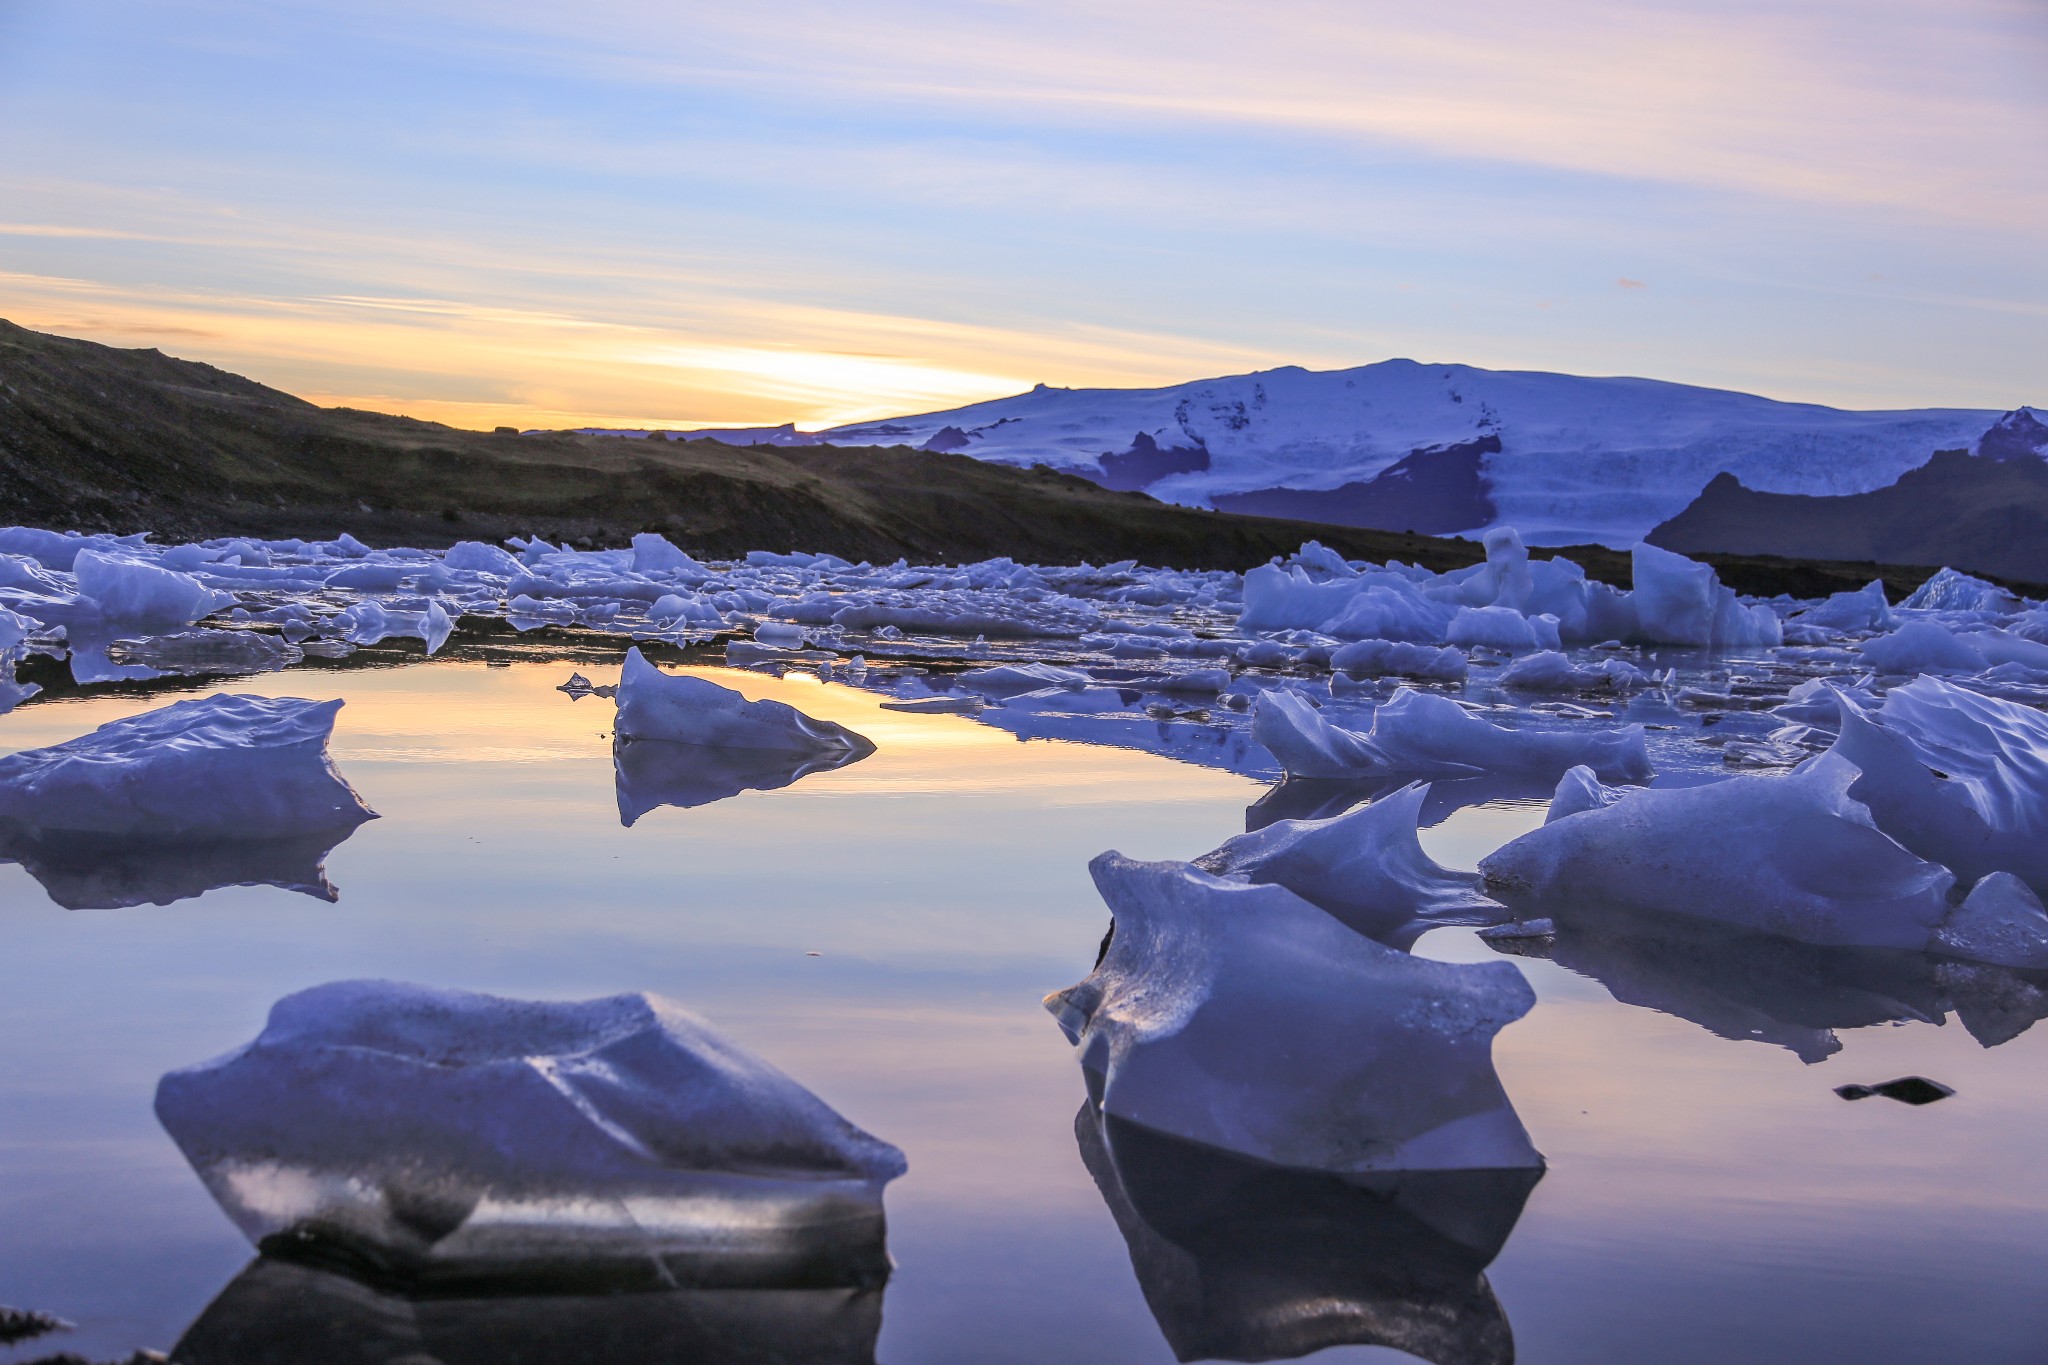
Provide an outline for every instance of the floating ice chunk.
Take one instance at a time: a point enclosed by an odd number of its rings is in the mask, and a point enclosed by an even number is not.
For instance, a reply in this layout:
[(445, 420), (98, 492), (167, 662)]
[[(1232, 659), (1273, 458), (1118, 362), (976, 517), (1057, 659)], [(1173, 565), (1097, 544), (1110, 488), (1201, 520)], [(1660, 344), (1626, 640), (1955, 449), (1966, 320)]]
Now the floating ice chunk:
[(1841, 709), (1837, 699), (1845, 695), (1860, 707), (1876, 707), (1880, 700), (1868, 687), (1875, 680), (1870, 674), (1852, 682), (1835, 679), (1811, 678), (1794, 687), (1784, 703), (1771, 709), (1771, 714), (1789, 722), (1829, 731), (1839, 730)]
[(41, 628), (35, 620), (0, 607), (0, 652), (18, 648)]
[(1361, 734), (1333, 725), (1297, 694), (1272, 690), (1260, 696), (1253, 723), (1253, 738), (1268, 749), (1291, 777), (1344, 778), (1386, 773), (1463, 775), (1489, 772), (1559, 774), (1582, 763), (1608, 778), (1646, 781), (1652, 772), (1642, 726), (1632, 725), (1613, 730), (1507, 730), (1472, 715), (1450, 699), (1403, 688), (1375, 711), (1371, 729)]
[(875, 750), (871, 741), (836, 723), (813, 718), (784, 703), (775, 700), (749, 701), (737, 692), (695, 675), (662, 673), (634, 647), (627, 653), (617, 694), (618, 710), (615, 735), (629, 740), (648, 739), (692, 745), (805, 754), (850, 754), (861, 757)]
[(1507, 963), (1476, 967), (1416, 958), (1357, 934), (1283, 887), (1223, 880), (1185, 863), (1144, 863), (1106, 852), (1090, 868), (1115, 920), (1103, 959), (1086, 979), (1045, 1001), (1072, 1042), (1104, 1113), (1148, 1129), (1284, 1168), (1336, 1172), (1533, 1168), (1542, 1165), (1492, 1068), (1492, 1035), (1531, 1009), (1535, 995)]
[(1648, 642), (1719, 648), (1775, 646), (1783, 643), (1782, 622), (1767, 606), (1744, 607), (1733, 592), (1720, 583), (1713, 567), (1642, 542), (1632, 548), (1634, 586), (1630, 599), (1636, 618), (1636, 638)]
[(1414, 784), (1344, 814), (1322, 820), (1285, 820), (1233, 838), (1193, 864), (1219, 877), (1283, 886), (1366, 936), (1391, 942), (1404, 935), (1410, 938), (1432, 924), (1494, 923), (1504, 914), (1502, 907), (1479, 892), (1479, 875), (1444, 869), (1425, 854), (1416, 835), (1427, 784)]
[(1896, 624), (1880, 579), (1857, 591), (1835, 593), (1819, 604), (1800, 611), (1791, 619), (1795, 624), (1841, 631), (1889, 630)]
[(77, 739), (0, 758), (0, 823), (18, 835), (40, 838), (71, 836), (250, 840), (293, 837), (310, 831), (350, 827), (374, 817), (332, 765), (326, 746), (341, 702), (217, 695), (181, 701), (145, 714), (109, 723)]
[(2018, 607), (2019, 601), (2014, 594), (1995, 585), (1952, 568), (1944, 567), (1925, 582), (1900, 605), (1904, 608), (1925, 610), (2010, 612)]
[(1862, 641), (1856, 646), (1867, 666), (1889, 674), (1949, 673), (1976, 673), (1986, 668), (1989, 662), (1981, 651), (1937, 622), (1913, 619), (1891, 633)]
[(317, 986), (279, 1000), (255, 1041), (214, 1061), (164, 1075), (157, 1090), (156, 1115), (223, 1209), (253, 1243), (323, 1247), (420, 1280), (531, 1279), (637, 1270), (650, 1285), (877, 1284), (888, 1274), (881, 1247), (882, 1187), (906, 1169), (900, 1151), (858, 1129), (790, 1078), (670, 1002), (639, 994), (574, 1003), (528, 1002), (375, 980)]
[(1513, 652), (1559, 649), (1560, 642), (1557, 619), (1546, 616), (1527, 617), (1508, 606), (1461, 607), (1448, 627), (1445, 638), (1450, 644), (1466, 648), (1483, 647)]
[(712, 576), (709, 569), (658, 533), (641, 533), (634, 536), (631, 543), (631, 570), (637, 573), (670, 576), (685, 575), (702, 581)]
[(718, 610), (700, 597), (693, 595), (667, 594), (656, 600), (650, 607), (648, 613), (650, 620), (659, 623), (682, 623), (716, 629), (724, 624)]
[(764, 621), (754, 627), (754, 638), (762, 644), (779, 647), (800, 647), (806, 643), (806, 632), (799, 626), (787, 622)]
[(756, 748), (720, 747), (643, 738), (614, 744), (616, 792), (622, 826), (630, 827), (647, 812), (663, 805), (693, 809), (752, 790), (767, 791), (786, 787), (809, 775), (849, 765), (871, 755), (874, 747), (842, 747), (803, 752)]
[(1745, 774), (1696, 788), (1632, 790), (1611, 803), (1565, 815), (1499, 848), (1480, 863), (1487, 891), (1525, 914), (1547, 913), (1553, 906), (1583, 903), (1701, 917), (1809, 943), (1923, 949), (1948, 911), (1954, 874), (1911, 853), (1876, 828), (1867, 809), (1847, 794), (1860, 772), (1840, 756), (1822, 756), (1788, 775)]
[(1468, 660), (1460, 650), (1384, 639), (1361, 639), (1333, 650), (1329, 661), (1332, 669), (1355, 676), (1377, 676), (1394, 675), (1445, 681), (1463, 681), (1469, 672)]
[(81, 605), (89, 605), (105, 623), (123, 626), (176, 626), (190, 624), (234, 604), (233, 594), (207, 588), (191, 576), (133, 560), (88, 550), (77, 554), (74, 565)]
[(1087, 673), (1043, 663), (1030, 663), (1018, 665), (1001, 665), (964, 671), (956, 677), (958, 682), (988, 696), (1003, 697), (1038, 691), (1049, 688), (1076, 689), (1088, 687), (1093, 682)]
[[(1443, 643), (1458, 611), (1453, 605), (1427, 599), (1410, 583), (1384, 575), (1376, 575), (1362, 581), (1340, 614), (1319, 624), (1313, 620), (1304, 623), (1339, 639), (1384, 639), (1432, 644)], [(1240, 618), (1241, 629), (1251, 624)]]
[(328, 588), (367, 592), (394, 592), (400, 588), (408, 572), (417, 572), (417, 568), (400, 564), (377, 562), (359, 562), (327, 574), (323, 585)]
[(475, 541), (464, 541), (456, 544), (444, 553), (442, 562), (446, 568), (460, 572), (484, 574), (499, 578), (510, 579), (520, 574), (524, 570), (519, 560), (497, 546)]
[(2010, 873), (1996, 872), (1983, 877), (1937, 931), (1934, 945), (1937, 951), (1971, 961), (2022, 969), (2048, 969), (2048, 913), (2026, 883)]
[(1628, 693), (1649, 685), (1650, 679), (1627, 661), (1616, 659), (1604, 659), (1586, 666), (1575, 666), (1565, 654), (1557, 651), (1545, 651), (1516, 658), (1495, 679), (1499, 685), (1523, 690), (1557, 692), (1603, 690)]
[(1439, 1365), (1511, 1365), (1515, 1351), (1507, 1318), (1483, 1272), (1506, 1242), (1542, 1172), (1535, 1168), (1342, 1176), (1284, 1170), (1148, 1131), (1084, 1104), (1074, 1122), (1081, 1155), (1128, 1246), (1133, 1269), (1161, 1332), (1178, 1360), (1289, 1360), (1341, 1345), (1381, 1346)]

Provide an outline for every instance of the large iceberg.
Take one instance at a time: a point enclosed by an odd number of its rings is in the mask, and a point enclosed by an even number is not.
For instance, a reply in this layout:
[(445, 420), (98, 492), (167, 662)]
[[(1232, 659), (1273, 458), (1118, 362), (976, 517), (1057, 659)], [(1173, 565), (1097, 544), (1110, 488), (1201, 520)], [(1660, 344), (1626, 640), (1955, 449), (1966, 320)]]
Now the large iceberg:
[[(1953, 874), (1912, 854), (1880, 831), (1847, 791), (1860, 772), (1845, 760), (1825, 756), (1788, 775), (1743, 774), (1703, 786), (1628, 791), (1591, 807), (1582, 798), (1552, 805), (1558, 817), (1487, 856), (1480, 864), (1488, 891), (1517, 908), (1577, 904), (1632, 908), (1713, 919), (1796, 940), (1820, 944), (1924, 948), (1948, 912)], [(1593, 787), (1587, 773), (1566, 780), (1575, 794)]]
[(70, 742), (0, 757), (0, 827), (10, 838), (44, 841), (85, 839), (253, 841), (296, 838), (310, 832), (351, 828), (374, 816), (336, 770), (326, 748), (341, 702), (214, 694), (107, 724)]
[(1216, 850), (1194, 860), (1194, 865), (1219, 877), (1283, 886), (1361, 933), (1404, 949), (1429, 926), (1496, 922), (1505, 911), (1479, 890), (1479, 875), (1445, 869), (1426, 856), (1417, 837), (1418, 822), (1429, 787), (1413, 783), (1350, 812), (1321, 820), (1283, 820), (1228, 840)]
[(158, 1117), (224, 1210), (258, 1247), (307, 1250), (414, 1284), (595, 1282), (625, 1288), (874, 1285), (887, 1278), (881, 1189), (906, 1169), (901, 1152), (857, 1128), (796, 1082), (668, 1001), (639, 994), (575, 1003), (521, 1001), (386, 982), (358, 981), (318, 986), (280, 1000), (254, 1042), (210, 1062), (163, 1076), (155, 1098)]
[(185, 1331), (170, 1354), (179, 1365), (502, 1365), (573, 1362), (577, 1365), (676, 1365), (680, 1361), (743, 1365), (873, 1365), (884, 1291), (878, 1287), (666, 1288), (617, 1293), (611, 1285), (578, 1286), (578, 1292), (403, 1293), (398, 1286), (337, 1273), (331, 1268), (265, 1255), (245, 1266)]
[(772, 700), (750, 701), (737, 692), (697, 676), (661, 672), (635, 648), (629, 649), (618, 688), (616, 735), (629, 740), (649, 739), (718, 748), (750, 749), (789, 753), (851, 753), (857, 756), (873, 752), (873, 743), (837, 723), (815, 719), (784, 703)]
[(1283, 887), (1221, 879), (1186, 863), (1146, 863), (1105, 852), (1090, 869), (1115, 921), (1105, 952), (1090, 976), (1045, 1001), (1071, 1041), (1102, 1112), (1138, 1126), (1274, 1166), (1339, 1174), (1538, 1167), (1542, 1164), (1493, 1070), (1493, 1034), (1531, 1009), (1535, 996), (1521, 974), (1505, 964), (1462, 965), (1417, 958), (1363, 937)]
[(232, 594), (205, 587), (193, 576), (137, 560), (90, 550), (75, 555), (74, 570), (78, 585), (79, 604), (108, 625), (132, 627), (187, 625), (234, 604)]
[(1720, 583), (1713, 567), (1646, 543), (1638, 543), (1632, 548), (1633, 588), (1629, 598), (1637, 622), (1632, 636), (1645, 642), (1720, 648), (1775, 646), (1783, 642), (1782, 622), (1767, 606), (1743, 606), (1729, 588)]
[(1385, 1346), (1437, 1365), (1511, 1365), (1515, 1351), (1507, 1319), (1483, 1272), (1504, 1245), (1541, 1173), (1540, 1168), (1337, 1176), (1279, 1168), (1159, 1134), (1103, 1113), (1090, 1101), (1076, 1115), (1075, 1131), (1082, 1158), (1127, 1244), (1140, 1287), (1169, 1346), (1180, 1361), (1292, 1359), (1341, 1344)]
[(1279, 689), (1261, 694), (1253, 723), (1253, 738), (1268, 748), (1290, 777), (1343, 778), (1388, 774), (1463, 776), (1484, 773), (1534, 773), (1553, 777), (1582, 764), (1611, 780), (1647, 781), (1652, 770), (1640, 724), (1612, 730), (1507, 730), (1474, 716), (1449, 698), (1404, 688), (1374, 711), (1371, 729), (1361, 733), (1334, 725), (1300, 695)]

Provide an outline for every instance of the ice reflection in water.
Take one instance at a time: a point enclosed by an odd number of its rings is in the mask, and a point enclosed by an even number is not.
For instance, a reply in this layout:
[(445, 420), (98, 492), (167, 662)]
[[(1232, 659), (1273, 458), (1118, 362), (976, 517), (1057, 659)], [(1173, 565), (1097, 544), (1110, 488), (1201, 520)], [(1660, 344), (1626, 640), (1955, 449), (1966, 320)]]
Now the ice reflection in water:
[(1104, 1114), (1088, 1102), (1074, 1119), (1081, 1155), (1129, 1247), (1131, 1260), (1148, 1305), (1179, 1361), (1290, 1359), (1343, 1344), (1389, 1346), (1438, 1365), (1509, 1365), (1515, 1353), (1507, 1316), (1483, 1273), (1507, 1241), (1542, 1168), (1340, 1176), (1268, 1166), (1166, 1136)]
[(808, 753), (711, 747), (648, 739), (614, 741), (613, 756), (619, 814), (622, 825), (630, 827), (650, 811), (663, 806), (690, 808), (704, 806), (750, 791), (771, 791), (786, 787), (814, 773), (833, 771), (866, 758), (872, 750), (846, 749)]
[(1898, 950), (1810, 945), (1691, 917), (1636, 910), (1581, 907), (1555, 911), (1549, 920), (1481, 934), (1500, 952), (1548, 959), (1600, 982), (1618, 1000), (1692, 1021), (1722, 1038), (1771, 1042), (1814, 1064), (1842, 1050), (1836, 1030), (1909, 1022), (1940, 1023), (1952, 1009), (1972, 1036), (1988, 1049), (2009, 1041), (2048, 1015), (2048, 977)]
[(412, 1297), (322, 1269), (265, 1256), (254, 1261), (228, 1284), (177, 1342), (171, 1357), (182, 1365), (519, 1365), (525, 1361), (581, 1365), (674, 1365), (682, 1361), (727, 1365), (870, 1365), (881, 1324), (882, 1290), (869, 1288), (699, 1289), (572, 1295), (450, 1295)]
[(166, 905), (226, 887), (270, 886), (332, 902), (340, 895), (324, 871), (328, 855), (360, 827), (355, 823), (287, 838), (164, 842), (115, 837), (41, 836), (0, 830), (0, 862), (20, 864), (43, 888), (53, 902), (67, 909), (111, 909), (149, 904)]

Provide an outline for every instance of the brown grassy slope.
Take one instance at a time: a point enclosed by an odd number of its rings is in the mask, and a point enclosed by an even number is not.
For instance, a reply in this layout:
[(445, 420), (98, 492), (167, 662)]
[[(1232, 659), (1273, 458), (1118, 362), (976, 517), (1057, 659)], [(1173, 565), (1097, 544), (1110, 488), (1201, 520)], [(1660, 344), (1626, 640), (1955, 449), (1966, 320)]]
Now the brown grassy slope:
[[(659, 530), (700, 556), (733, 556), (752, 549), (829, 551), (852, 559), (958, 561), (1002, 555), (1044, 563), (1132, 559), (1178, 567), (1246, 568), (1316, 537), (1352, 558), (1408, 560), (1441, 571), (1479, 560), (1474, 542), (1199, 511), (1042, 470), (1022, 470), (902, 447), (853, 449), (753, 447), (549, 434), (493, 435), (376, 413), (324, 408), (202, 363), (43, 334), (0, 321), (0, 521), (84, 530), (153, 531), (161, 540), (229, 534), (330, 537), (346, 530), (372, 543), (432, 546), (525, 533), (587, 545), (622, 545), (638, 530)], [(1880, 574), (1877, 566), (1799, 563), (1754, 556), (1710, 556), (1742, 591), (1810, 594), (1859, 585)], [(1626, 586), (1628, 556), (1596, 548), (1566, 549), (1600, 579)], [(1919, 583), (1928, 568), (1883, 569), (1896, 594)]]

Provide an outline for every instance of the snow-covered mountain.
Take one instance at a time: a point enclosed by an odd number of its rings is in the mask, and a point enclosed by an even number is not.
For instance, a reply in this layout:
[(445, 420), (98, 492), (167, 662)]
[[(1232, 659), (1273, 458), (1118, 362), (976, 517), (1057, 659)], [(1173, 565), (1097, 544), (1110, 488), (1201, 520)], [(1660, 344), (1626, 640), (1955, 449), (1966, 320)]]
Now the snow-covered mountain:
[(1859, 493), (1888, 485), (1941, 449), (1964, 449), (1996, 458), (2048, 453), (2048, 424), (2029, 408), (1852, 411), (1638, 378), (1599, 378), (1391, 360), (1347, 370), (1318, 372), (1292, 367), (1152, 389), (1061, 389), (1040, 385), (1027, 393), (940, 412), (853, 424), (810, 435), (787, 427), (694, 433), (739, 444), (909, 445), (1016, 465), (1043, 464), (1187, 505), (1436, 534), (1475, 534), (1495, 525), (1515, 525), (1531, 543), (1627, 545), (1683, 509), (1723, 470), (1754, 491), (1822, 495)]

